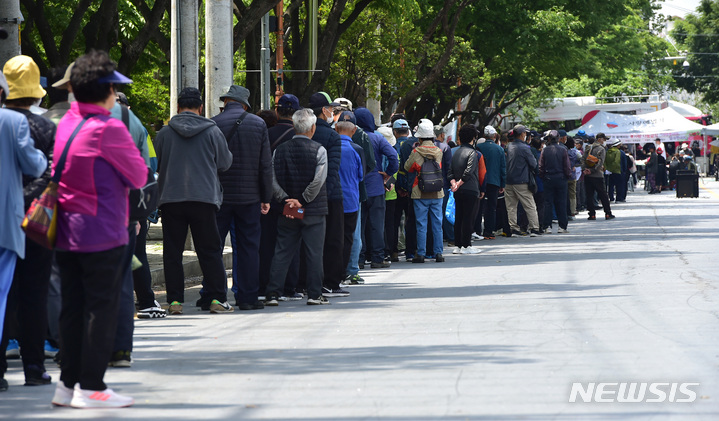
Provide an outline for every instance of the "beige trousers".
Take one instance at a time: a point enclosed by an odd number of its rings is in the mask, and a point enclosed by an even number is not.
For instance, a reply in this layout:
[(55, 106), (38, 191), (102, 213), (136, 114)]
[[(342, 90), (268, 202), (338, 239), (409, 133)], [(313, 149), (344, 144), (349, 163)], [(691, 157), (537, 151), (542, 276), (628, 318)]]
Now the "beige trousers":
[(577, 181), (573, 179), (568, 180), (568, 193), (569, 197), (570, 215), (574, 215), (577, 214), (577, 200), (576, 189)]
[(507, 209), (509, 224), (512, 231), (520, 231), (517, 221), (517, 212), (518, 202), (521, 202), (524, 209), (527, 215), (529, 223), (528, 230), (539, 230), (538, 215), (532, 192), (530, 192), (527, 184), (507, 184), (505, 187), (505, 200)]

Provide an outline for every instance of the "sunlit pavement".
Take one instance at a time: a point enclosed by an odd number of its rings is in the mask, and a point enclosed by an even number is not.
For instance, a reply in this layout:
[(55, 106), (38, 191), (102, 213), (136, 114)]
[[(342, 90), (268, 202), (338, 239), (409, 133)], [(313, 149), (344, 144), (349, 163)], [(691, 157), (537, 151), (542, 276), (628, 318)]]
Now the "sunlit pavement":
[[(111, 388), (136, 398), (133, 408), (110, 410), (80, 410), (50, 407), (53, 386), (24, 387), (20, 361), (10, 360), (9, 391), (0, 394), (0, 419), (195, 419), (452, 420), (635, 420), (719, 420), (719, 183), (706, 178), (696, 199), (677, 199), (672, 191), (650, 196), (639, 189), (628, 196), (627, 203), (612, 205), (616, 220), (587, 221), (585, 212), (569, 225), (570, 233), (475, 242), (484, 251), (477, 255), (453, 255), (445, 249), (446, 263), (394, 263), (391, 269), (363, 271), (367, 285), (351, 287), (351, 297), (331, 299), (332, 306), (308, 306), (303, 302), (281, 302), (277, 308), (212, 316), (193, 307), (197, 289), (189, 291), (184, 315), (136, 322), (132, 369), (108, 369), (105, 379)], [(649, 393), (638, 403), (617, 402), (619, 383), (658, 383), (665, 396)], [(603, 393), (569, 403), (573, 382), (585, 389), (605, 382)], [(687, 383), (696, 400), (682, 403), (692, 397), (677, 387)], [(47, 361), (54, 382), (60, 377), (57, 367)]]

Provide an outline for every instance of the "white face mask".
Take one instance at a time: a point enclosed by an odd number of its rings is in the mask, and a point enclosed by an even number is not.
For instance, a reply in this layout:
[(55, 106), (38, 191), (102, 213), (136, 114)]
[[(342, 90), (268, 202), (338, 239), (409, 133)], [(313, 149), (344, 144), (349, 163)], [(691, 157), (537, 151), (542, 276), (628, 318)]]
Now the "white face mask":
[(329, 116), (327, 115), (328, 113), (326, 108), (323, 108), (323, 112), (325, 116), (326, 120), (329, 124), (333, 124), (334, 122), (334, 117), (332, 111), (329, 111)]

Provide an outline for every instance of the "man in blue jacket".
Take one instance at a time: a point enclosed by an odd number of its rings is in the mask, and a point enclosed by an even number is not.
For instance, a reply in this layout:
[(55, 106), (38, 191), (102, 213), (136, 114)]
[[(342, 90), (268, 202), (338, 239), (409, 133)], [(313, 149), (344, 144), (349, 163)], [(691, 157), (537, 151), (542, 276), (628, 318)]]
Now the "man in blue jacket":
[(397, 172), (399, 164), (396, 151), (382, 135), (375, 132), (375, 124), (374, 117), (367, 108), (356, 108), (355, 113), (357, 125), (369, 135), (375, 154), (375, 159), (377, 163), (383, 162), (383, 156), (387, 158), (387, 165), (384, 169), (380, 166), (364, 176), (368, 199), (363, 205), (362, 216), (363, 250), (360, 256), (360, 261), (370, 256), (372, 268), (385, 268), (390, 266), (390, 262), (384, 260), (385, 243), (384, 238), (384, 222), (386, 206), (385, 199), (385, 181), (389, 175)]
[(250, 106), (248, 102), (250, 91), (242, 86), (232, 85), (226, 94), (221, 96), (220, 100), (224, 101), (224, 111), (212, 118), (224, 135), (233, 158), (230, 168), (219, 175), (223, 190), (223, 201), (217, 216), (217, 225), (223, 244), (233, 222), (237, 240), (235, 252), (237, 256), (238, 268), (233, 267), (233, 280), (237, 279), (236, 303), (240, 310), (253, 310), (265, 308), (263, 302), (258, 300), (259, 282), (259, 251), (261, 232), (260, 216), (269, 212), (272, 195), (272, 173), (270, 147), (267, 126), (261, 118), (249, 112)]
[(342, 267), (342, 262), (344, 239), (344, 222), (343, 195), (339, 172), (342, 150), (340, 135), (331, 126), (334, 121), (334, 108), (340, 104), (331, 102), (329, 95), (324, 92), (317, 92), (310, 97), (310, 107), (317, 117), (316, 130), (312, 138), (327, 150), (327, 203), (328, 211), (327, 215), (323, 258), (324, 276), (322, 292), (324, 297), (341, 297), (350, 295), (348, 291), (341, 289), (340, 284), (345, 279), (345, 267)]
[[(354, 240), (354, 234), (357, 222), (360, 205), (360, 195), (359, 186), (363, 178), (363, 161), (359, 154), (363, 152), (362, 148), (352, 142), (352, 137), (357, 130), (355, 115), (350, 111), (343, 111), (335, 126), (336, 131), (340, 134), (342, 142), (342, 156), (340, 170), (340, 177), (343, 193), (344, 223), (344, 231), (343, 266), (348, 267)], [(358, 278), (349, 278), (349, 284), (354, 280), (358, 282)]]

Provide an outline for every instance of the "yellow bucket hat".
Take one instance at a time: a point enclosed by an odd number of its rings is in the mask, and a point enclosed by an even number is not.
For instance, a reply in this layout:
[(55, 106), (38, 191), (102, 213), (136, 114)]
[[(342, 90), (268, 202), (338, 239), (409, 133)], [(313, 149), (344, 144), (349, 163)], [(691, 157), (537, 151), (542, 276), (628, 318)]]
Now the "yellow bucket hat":
[(7, 100), (23, 98), (42, 98), (46, 95), (46, 91), (40, 86), (40, 72), (38, 67), (31, 57), (23, 55), (19, 55), (12, 58), (6, 62), (3, 68), (3, 72), (7, 80), (9, 89)]

